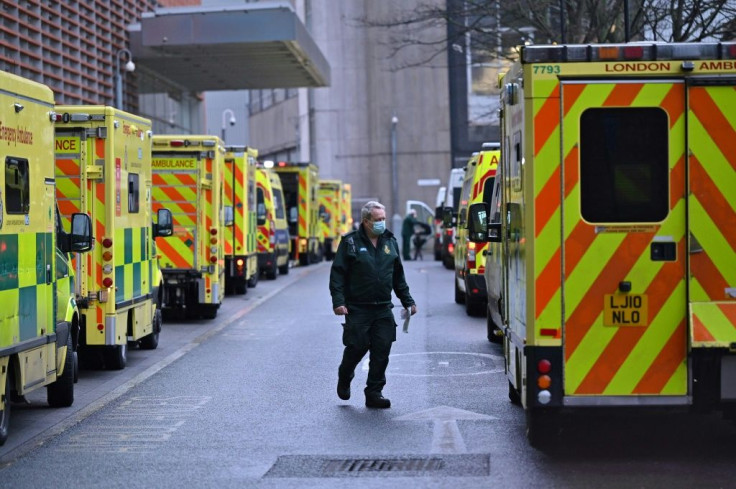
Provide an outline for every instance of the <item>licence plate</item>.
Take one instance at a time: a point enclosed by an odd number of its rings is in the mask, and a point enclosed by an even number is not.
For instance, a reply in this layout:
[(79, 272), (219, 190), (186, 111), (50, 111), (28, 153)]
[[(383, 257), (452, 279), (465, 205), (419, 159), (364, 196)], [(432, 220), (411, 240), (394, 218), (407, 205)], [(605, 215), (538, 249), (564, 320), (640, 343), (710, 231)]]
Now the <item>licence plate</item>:
[(606, 294), (604, 297), (604, 313), (603, 322), (604, 326), (611, 326), (615, 327), (626, 326), (648, 326), (648, 299), (646, 294)]

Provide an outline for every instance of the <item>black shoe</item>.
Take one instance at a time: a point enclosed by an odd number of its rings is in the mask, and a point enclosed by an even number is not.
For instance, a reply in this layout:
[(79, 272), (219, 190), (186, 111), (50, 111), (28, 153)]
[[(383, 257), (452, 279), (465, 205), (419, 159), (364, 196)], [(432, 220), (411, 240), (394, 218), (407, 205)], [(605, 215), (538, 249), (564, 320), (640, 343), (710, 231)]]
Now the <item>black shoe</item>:
[(370, 408), (374, 408), (385, 409), (391, 407), (391, 403), (389, 399), (385, 398), (380, 394), (374, 395), (366, 395), (366, 406)]
[(351, 379), (346, 379), (338, 378), (337, 390), (337, 394), (340, 399), (345, 400), (349, 400), (351, 393), (350, 387)]

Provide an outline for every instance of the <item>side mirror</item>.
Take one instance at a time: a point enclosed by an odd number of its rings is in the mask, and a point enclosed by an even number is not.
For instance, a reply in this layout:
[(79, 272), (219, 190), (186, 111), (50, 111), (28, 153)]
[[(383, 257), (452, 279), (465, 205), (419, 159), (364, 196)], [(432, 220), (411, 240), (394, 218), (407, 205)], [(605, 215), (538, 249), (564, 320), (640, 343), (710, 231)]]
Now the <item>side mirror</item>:
[(468, 218), (467, 222), (468, 234), (468, 239), (472, 242), (484, 242), (488, 241), (488, 204), (484, 202), (472, 204), (471, 205), (468, 210)]
[(90, 217), (84, 213), (75, 213), (72, 215), (71, 226), (71, 232), (68, 236), (69, 241), (66, 250), (62, 249), (63, 251), (80, 252), (85, 252), (91, 250), (93, 245), (93, 241), (91, 221)]
[(166, 209), (159, 209), (157, 212), (157, 224), (153, 224), (154, 237), (167, 237), (173, 235), (173, 219), (170, 210)]
[(224, 209), (224, 225), (230, 227), (228, 226), (233, 226), (234, 222), (234, 211), (232, 206), (225, 206)]

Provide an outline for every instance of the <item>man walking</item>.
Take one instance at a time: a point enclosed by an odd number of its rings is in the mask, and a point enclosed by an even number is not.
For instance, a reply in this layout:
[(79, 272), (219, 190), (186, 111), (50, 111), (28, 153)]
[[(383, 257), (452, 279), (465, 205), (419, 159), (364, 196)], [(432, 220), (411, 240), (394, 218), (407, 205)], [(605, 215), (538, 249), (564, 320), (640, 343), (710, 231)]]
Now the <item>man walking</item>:
[(411, 241), (414, 234), (415, 225), (420, 222), (416, 219), (416, 210), (411, 209), (402, 222), (402, 255), (404, 260), (407, 261), (411, 260)]
[(350, 385), (356, 367), (368, 351), (370, 351), (369, 369), (364, 393), (367, 407), (376, 408), (389, 408), (391, 404), (389, 399), (383, 397), (382, 390), (386, 382), (385, 374), (392, 344), (396, 339), (396, 327), (392, 311), (391, 294), (393, 290), (404, 308), (410, 308), (412, 316), (416, 313), (416, 306), (406, 283), (397, 243), (393, 234), (385, 228), (386, 215), (384, 205), (371, 200), (361, 209), (361, 224), (358, 229), (343, 236), (332, 265), (329, 286), (335, 315), (345, 315), (343, 335), (344, 353), (338, 372), (337, 395), (344, 400), (350, 399)]

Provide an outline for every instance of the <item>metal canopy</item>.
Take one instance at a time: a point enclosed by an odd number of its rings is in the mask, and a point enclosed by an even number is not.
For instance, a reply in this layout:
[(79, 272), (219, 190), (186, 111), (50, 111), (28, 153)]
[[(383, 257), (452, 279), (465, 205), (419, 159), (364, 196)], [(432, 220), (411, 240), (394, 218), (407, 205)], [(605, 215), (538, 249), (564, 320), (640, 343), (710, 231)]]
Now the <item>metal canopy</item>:
[[(288, 2), (266, 2), (258, 4), (212, 7), (174, 8), (158, 9), (152, 13), (144, 13), (140, 23), (129, 26), (131, 52), (135, 63), (154, 74), (195, 92), (204, 91), (270, 88), (319, 87), (329, 86), (331, 67)], [(141, 92), (153, 91), (144, 86), (138, 86)]]

